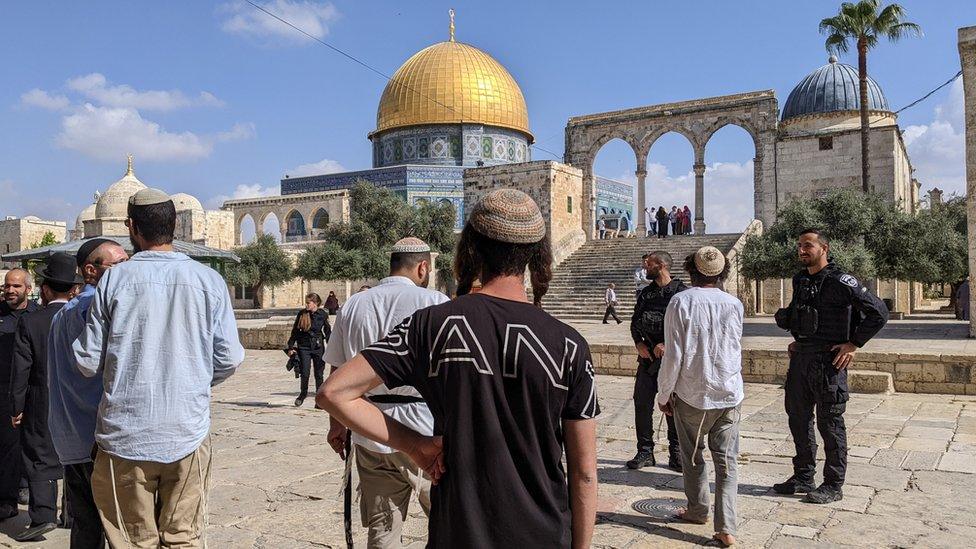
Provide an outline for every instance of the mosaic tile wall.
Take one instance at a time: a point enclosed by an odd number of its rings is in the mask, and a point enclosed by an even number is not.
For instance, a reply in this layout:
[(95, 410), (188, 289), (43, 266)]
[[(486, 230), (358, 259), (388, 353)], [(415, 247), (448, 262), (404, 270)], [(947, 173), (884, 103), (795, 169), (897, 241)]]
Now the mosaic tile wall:
[(524, 162), (531, 160), (531, 153), (525, 136), (518, 132), (496, 127), (466, 124), (457, 126), (443, 125), (422, 126), (393, 130), (373, 137), (373, 166), (378, 167), (390, 166), (404, 163), (419, 164), (476, 166), (479, 161), (486, 165)]

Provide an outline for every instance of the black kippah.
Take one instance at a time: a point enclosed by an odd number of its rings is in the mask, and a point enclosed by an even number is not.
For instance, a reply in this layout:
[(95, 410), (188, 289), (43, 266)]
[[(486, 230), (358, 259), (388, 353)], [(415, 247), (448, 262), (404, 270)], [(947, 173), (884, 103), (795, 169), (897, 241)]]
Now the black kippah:
[(106, 238), (93, 238), (83, 243), (80, 247), (76, 255), (76, 261), (79, 268), (81, 268), (89, 256), (101, 245), (107, 243), (117, 243), (116, 241)]

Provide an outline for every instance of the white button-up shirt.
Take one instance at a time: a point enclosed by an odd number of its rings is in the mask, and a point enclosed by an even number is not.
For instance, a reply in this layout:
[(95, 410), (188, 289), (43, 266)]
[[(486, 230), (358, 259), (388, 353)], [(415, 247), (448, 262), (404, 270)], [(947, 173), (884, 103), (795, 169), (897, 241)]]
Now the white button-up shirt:
[[(324, 356), (324, 361), (338, 368), (354, 357), (362, 350), (383, 338), (405, 319), (418, 310), (449, 301), (443, 293), (416, 286), (408, 277), (391, 276), (381, 280), (377, 286), (351, 296), (339, 311)], [(433, 435), (433, 418), (426, 403), (373, 403), (390, 417), (424, 435)], [(415, 397), (422, 397), (413, 387), (401, 387), (391, 390), (383, 384), (368, 392), (367, 396), (383, 395), (388, 394)], [(395, 453), (394, 449), (371, 440), (353, 432), (353, 443), (377, 453)]]
[(605, 303), (608, 305), (614, 304), (618, 300), (614, 289), (608, 288), (605, 293)]
[(229, 377), (244, 358), (226, 281), (214, 270), (178, 252), (144, 251), (106, 271), (96, 288), (86, 326), (72, 347), (78, 370), (88, 378), (103, 373), (103, 395), (99, 405), (95, 436), (98, 446), (105, 452), (128, 460), (172, 463), (194, 452), (209, 434), (211, 387)]
[(741, 373), (741, 343), (743, 319), (743, 305), (738, 299), (720, 289), (694, 287), (675, 295), (668, 305), (665, 316), (665, 349), (658, 377), (658, 403), (666, 403), (674, 393), (689, 405), (702, 410), (734, 407), (744, 399), (743, 381)]
[(635, 270), (634, 277), (636, 293), (640, 293), (643, 289), (649, 285), (650, 281), (648, 280), (646, 271), (644, 267), (640, 267)]

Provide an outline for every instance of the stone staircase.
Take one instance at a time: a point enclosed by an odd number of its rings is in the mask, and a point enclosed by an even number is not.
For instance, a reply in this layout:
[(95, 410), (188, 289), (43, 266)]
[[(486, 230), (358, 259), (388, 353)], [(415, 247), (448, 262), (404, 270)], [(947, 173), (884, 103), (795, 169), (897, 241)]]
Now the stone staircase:
[(551, 314), (563, 320), (601, 320), (605, 309), (604, 294), (608, 283), (615, 282), (618, 299), (617, 313), (621, 320), (629, 320), (636, 301), (635, 288), (633, 275), (645, 253), (660, 250), (670, 253), (674, 259), (673, 275), (689, 283), (681, 267), (684, 258), (702, 246), (711, 245), (727, 253), (742, 234), (717, 234), (697, 236), (670, 236), (665, 239), (649, 238), (620, 238), (605, 240), (594, 240), (585, 244), (572, 254), (555, 269), (549, 291), (543, 300), (543, 308)]

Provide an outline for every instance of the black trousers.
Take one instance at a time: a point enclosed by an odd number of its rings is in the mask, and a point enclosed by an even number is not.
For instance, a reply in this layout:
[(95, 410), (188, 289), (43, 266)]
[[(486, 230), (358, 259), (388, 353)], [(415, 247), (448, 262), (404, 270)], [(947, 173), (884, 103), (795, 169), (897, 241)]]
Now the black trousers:
[[(655, 401), (658, 390), (657, 376), (660, 366), (660, 359), (652, 361), (639, 358), (633, 396), (635, 411), (635, 423), (638, 451), (653, 451), (654, 444), (653, 415), (657, 405)], [(678, 455), (678, 439), (673, 416), (665, 416), (667, 425), (667, 437), (669, 444), (669, 452), (673, 455)]]
[(299, 358), (300, 368), (300, 391), (299, 398), (303, 399), (307, 398), (310, 375), (314, 369), (315, 389), (316, 392), (324, 381), (324, 376), (325, 364), (322, 355), (322, 349), (315, 350), (302, 348), (300, 346), (297, 350)]
[(58, 493), (57, 480), (28, 480), (29, 497), (28, 510), (31, 525), (57, 522), (57, 509)]
[(98, 511), (94, 501), (91, 485), (91, 478), (94, 462), (88, 462), (79, 464), (67, 465), (64, 469), (64, 487), (67, 497), (69, 513), (72, 520), (70, 543), (70, 549), (101, 549), (105, 546), (104, 533)]
[(846, 428), (843, 416), (849, 396), (846, 369), (838, 371), (832, 363), (835, 353), (831, 351), (819, 352), (796, 352), (791, 356), (785, 389), (785, 407), (796, 453), (793, 459), (794, 474), (798, 480), (813, 482), (816, 469), (817, 442), (814, 427), (814, 419), (823, 441), (826, 460), (824, 468), (824, 483), (833, 488), (839, 488), (844, 484), (847, 462), (847, 449)]
[(609, 303), (606, 308), (605, 313), (603, 319), (603, 323), (605, 323), (609, 320), (607, 319), (612, 316), (613, 319), (619, 323), (621, 322), (617, 315), (615, 311), (615, 306)]
[(0, 441), (0, 506), (10, 505), (17, 508), (19, 490), (21, 486), (23, 461), (19, 431), (12, 426), (9, 419), (11, 415), (6, 396), (10, 390), (4, 379), (0, 388), (0, 393), (3, 397), (0, 403)]

